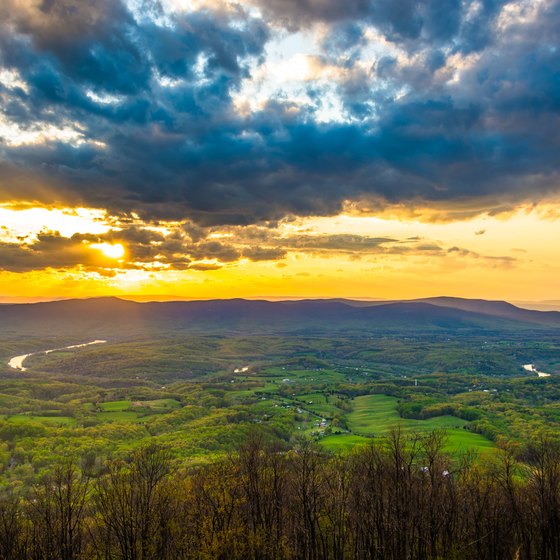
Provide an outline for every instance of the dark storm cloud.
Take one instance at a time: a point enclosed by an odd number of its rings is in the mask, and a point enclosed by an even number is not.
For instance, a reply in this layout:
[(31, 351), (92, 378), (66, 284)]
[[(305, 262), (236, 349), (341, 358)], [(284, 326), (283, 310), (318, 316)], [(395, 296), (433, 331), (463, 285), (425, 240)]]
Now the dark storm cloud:
[(329, 22), (347, 21), (354, 19), (360, 19), (367, 15), (371, 8), (371, 0), (348, 0), (342, 3), (335, 0), (258, 0), (254, 3), (263, 9), (266, 14), (275, 18), (282, 24), (294, 28), (305, 26), (318, 21)]
[[(156, 249), (188, 255), (187, 262), (211, 258), (230, 263), (243, 256), (257, 260), (279, 248), (264, 248), (260, 254), (225, 244), (209, 245), (199, 227), (228, 224), (249, 225), (290, 215), (329, 215), (340, 211), (348, 201), (364, 201), (373, 206), (406, 202), (420, 206), (437, 205), (443, 212), (467, 201), (470, 214), (558, 194), (560, 187), (559, 3), (549, 1), (533, 8), (536, 13), (505, 30), (497, 25), (504, 2), (415, 1), (259, 0), (263, 18), (251, 16), (244, 8), (210, 9), (167, 15), (156, 2), (145, 4), (142, 18), (118, 0), (44, 0), (9, 0), (0, 7), (0, 63), (8, 70), (16, 71), (25, 85), (4, 85), (0, 90), (0, 106), (5, 117), (25, 132), (55, 127), (75, 130), (73, 139), (51, 139), (42, 143), (19, 144), (6, 138), (0, 148), (0, 199), (73, 203), (106, 208), (116, 215), (135, 212), (145, 219), (190, 220), (187, 252), (182, 238), (131, 242), (139, 260), (152, 258)], [(331, 81), (348, 115), (345, 122), (319, 123), (312, 108), (280, 97), (269, 99), (259, 112), (238, 113), (231, 100), (279, 26), (308, 27), (320, 21), (327, 28), (321, 61), (337, 66), (341, 76)], [(371, 61), (371, 70), (356, 64), (369, 26), (410, 56), (385, 55)], [(306, 85), (310, 98), (319, 103), (324, 95), (323, 84)]]
[(350, 0), (343, 2), (336, 0), (254, 0), (275, 22), (293, 29), (299, 29), (319, 22), (331, 24), (331, 38), (335, 44), (352, 45), (362, 37), (355, 22), (364, 25), (372, 25), (382, 32), (388, 40), (400, 43), (411, 43), (421, 41), (439, 44), (453, 41), (456, 47), (466, 52), (481, 49), (491, 41), (495, 19), (501, 8), (508, 0), (482, 0), (478, 2), (463, 2), (459, 0)]

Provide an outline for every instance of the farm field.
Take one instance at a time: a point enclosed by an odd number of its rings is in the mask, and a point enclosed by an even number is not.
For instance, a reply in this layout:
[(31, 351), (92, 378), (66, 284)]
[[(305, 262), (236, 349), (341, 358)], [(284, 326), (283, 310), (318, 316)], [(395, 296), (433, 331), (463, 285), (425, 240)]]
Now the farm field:
[(352, 434), (343, 434), (331, 435), (320, 443), (330, 449), (347, 448), (353, 445), (367, 442), (369, 438), (386, 436), (393, 429), (399, 429), (404, 433), (410, 433), (421, 434), (436, 430), (441, 430), (445, 431), (447, 441), (446, 450), (454, 454), (470, 450), (483, 453), (495, 448), (494, 444), (486, 438), (469, 430), (471, 423), (456, 417), (447, 415), (421, 420), (401, 418), (397, 410), (398, 398), (384, 395), (367, 395), (356, 397), (353, 402), (353, 410), (347, 415), (347, 425)]
[(36, 423), (55, 426), (76, 426), (77, 424), (76, 420), (72, 417), (56, 416), (38, 416), (27, 414), (18, 414), (10, 416), (4, 418), (5, 421), (16, 424), (23, 424)]

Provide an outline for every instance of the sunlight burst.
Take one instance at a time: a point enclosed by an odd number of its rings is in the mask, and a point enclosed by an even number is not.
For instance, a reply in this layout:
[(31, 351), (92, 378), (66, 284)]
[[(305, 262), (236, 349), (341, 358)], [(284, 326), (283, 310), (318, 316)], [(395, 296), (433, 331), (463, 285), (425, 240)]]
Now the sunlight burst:
[(93, 244), (90, 247), (100, 250), (106, 257), (114, 259), (119, 259), (123, 257), (125, 252), (123, 245), (119, 243), (115, 244), (103, 243)]

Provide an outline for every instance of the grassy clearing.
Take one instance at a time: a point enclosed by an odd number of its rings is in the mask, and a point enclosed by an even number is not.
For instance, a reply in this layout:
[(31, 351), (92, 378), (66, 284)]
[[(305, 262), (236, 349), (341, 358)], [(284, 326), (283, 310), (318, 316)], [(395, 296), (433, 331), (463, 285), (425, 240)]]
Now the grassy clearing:
[(181, 408), (181, 403), (174, 399), (155, 399), (157, 400), (143, 401), (124, 400), (116, 401), (110, 401), (98, 404), (101, 411), (97, 413), (97, 419), (108, 422), (144, 422), (148, 417), (149, 413), (160, 413), (171, 412)]
[(119, 401), (112, 401), (104, 402), (99, 404), (100, 409), (104, 412), (108, 412), (123, 411), (130, 408), (132, 404), (132, 400), (121, 400)]
[(347, 434), (341, 434), (337, 435), (330, 435), (325, 437), (320, 440), (320, 445), (329, 451), (334, 452), (347, 451), (357, 445), (362, 445), (367, 443), (372, 440), (366, 437)]
[(139, 414), (135, 412), (131, 411), (112, 411), (110, 412), (102, 412), (98, 413), (97, 418), (102, 421), (119, 423), (140, 422), (145, 420), (147, 418), (141, 418)]
[(22, 424), (35, 422), (55, 426), (75, 426), (77, 423), (75, 418), (64, 416), (36, 416), (24, 414), (18, 414), (4, 418), (9, 422), (17, 424)]
[(353, 402), (353, 409), (347, 418), (349, 428), (356, 434), (373, 436), (386, 434), (392, 427), (399, 426), (406, 431), (422, 432), (437, 429), (462, 429), (470, 423), (453, 416), (440, 416), (425, 420), (403, 419), (397, 413), (397, 398), (384, 395), (367, 395), (355, 398)]
[(159, 399), (144, 401), (123, 400), (115, 401), (109, 401), (98, 404), (102, 412), (113, 412), (137, 410), (140, 411), (143, 409), (158, 410), (175, 410), (181, 407), (180, 402), (174, 399)]
[(457, 453), (458, 452), (464, 452), (472, 449), (483, 455), (493, 452), (496, 448), (493, 442), (478, 434), (464, 430), (447, 430), (448, 441), (444, 451)]
[[(353, 435), (342, 434), (330, 436), (321, 441), (322, 445), (332, 449), (350, 447), (356, 443), (367, 441), (367, 437), (383, 437), (393, 428), (398, 426), (405, 432), (424, 433), (438, 429), (447, 431), (447, 440), (446, 451), (456, 453), (472, 449), (482, 454), (486, 453), (495, 448), (494, 444), (482, 436), (468, 430), (469, 422), (453, 416), (442, 416), (424, 420), (406, 419), (400, 418), (397, 411), (397, 399), (386, 395), (367, 395), (354, 398), (354, 409), (347, 417), (347, 424)], [(358, 437), (362, 440), (350, 439)]]
[(181, 408), (181, 403), (174, 399), (160, 399), (145, 401), (132, 401), (132, 408), (138, 408), (140, 411), (144, 408), (152, 410), (160, 411), (175, 410)]
[(302, 402), (304, 408), (322, 416), (327, 416), (331, 417), (341, 410), (333, 403), (338, 402), (337, 398), (327, 394), (319, 392), (314, 393), (308, 393), (297, 395), (297, 399)]

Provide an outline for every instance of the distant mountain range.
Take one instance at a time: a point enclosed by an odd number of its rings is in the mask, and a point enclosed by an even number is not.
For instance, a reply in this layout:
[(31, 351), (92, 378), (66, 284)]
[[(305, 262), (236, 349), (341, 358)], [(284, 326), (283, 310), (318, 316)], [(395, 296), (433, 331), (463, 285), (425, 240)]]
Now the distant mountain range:
[(112, 297), (20, 304), (0, 304), (0, 333), (16, 336), (45, 334), (79, 333), (112, 336), (171, 330), (204, 333), (284, 334), (288, 335), (341, 333), (357, 335), (387, 331), (424, 332), (458, 332), (560, 328), (560, 312), (523, 309), (503, 301), (494, 301), (441, 297), (402, 301), (365, 301), (338, 299), (322, 300), (272, 301), (241, 299), (139, 303)]
[(448, 297), (436, 297), (417, 300), (433, 305), (451, 308), (503, 318), (515, 321), (533, 323), (556, 325), (560, 325), (560, 312), (556, 311), (544, 311), (532, 310), (519, 307), (504, 301), (490, 301), (478, 299), (467, 299)]

